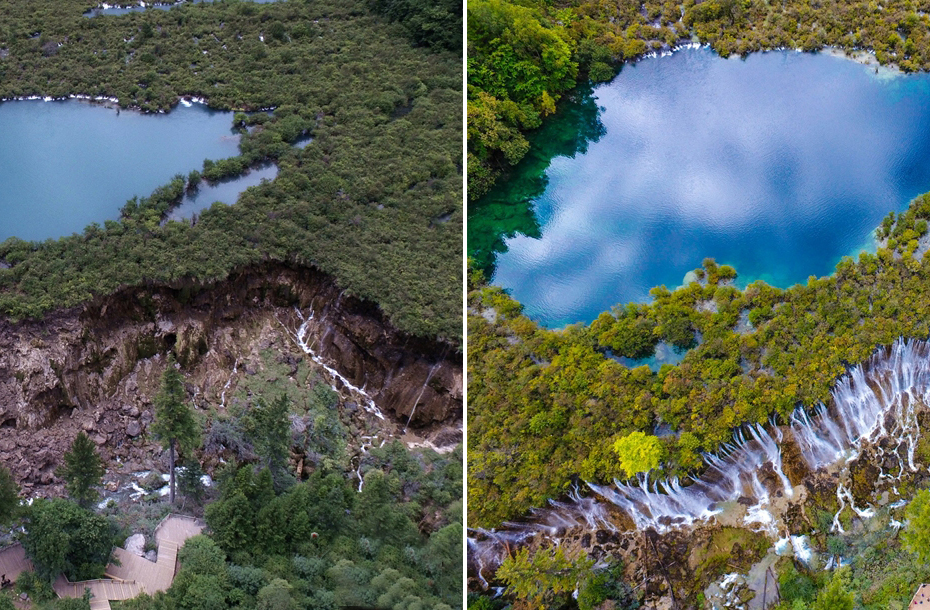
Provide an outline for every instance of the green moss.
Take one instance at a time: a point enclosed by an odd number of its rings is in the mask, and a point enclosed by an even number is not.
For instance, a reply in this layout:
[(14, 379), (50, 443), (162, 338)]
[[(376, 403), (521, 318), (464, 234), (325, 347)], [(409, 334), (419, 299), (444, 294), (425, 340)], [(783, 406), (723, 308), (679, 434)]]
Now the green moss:
[(141, 360), (153, 357), (155, 355), (159, 352), (161, 346), (159, 342), (153, 334), (141, 336), (136, 342), (136, 360)]
[(694, 576), (699, 588), (704, 587), (722, 574), (735, 571), (746, 571), (765, 556), (772, 543), (762, 534), (741, 528), (723, 527), (714, 533), (708, 542), (701, 548), (693, 549), (689, 564), (696, 566)]

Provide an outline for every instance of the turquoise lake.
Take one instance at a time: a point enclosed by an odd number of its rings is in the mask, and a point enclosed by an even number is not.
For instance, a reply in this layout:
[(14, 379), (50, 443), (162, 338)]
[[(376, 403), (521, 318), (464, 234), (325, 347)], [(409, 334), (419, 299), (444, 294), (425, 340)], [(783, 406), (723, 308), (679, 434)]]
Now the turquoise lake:
[(531, 137), (532, 150), (509, 179), (478, 202), (469, 204), (468, 249), (473, 259), (525, 306), (526, 313), (547, 327), (590, 321), (617, 303), (649, 301), (649, 288), (662, 284), (674, 289), (706, 256), (737, 268), (740, 287), (758, 278), (781, 288), (831, 273), (841, 257), (877, 247), (871, 233), (889, 211), (902, 211), (913, 197), (930, 189), (930, 76), (898, 75), (827, 54), (771, 52), (724, 60), (706, 48), (686, 49), (626, 66), (612, 82), (579, 91), (563, 103), (557, 116)]
[(0, 214), (0, 241), (12, 236), (28, 240), (42, 240), (81, 232), (88, 224), (118, 218), (120, 208), (133, 196), (145, 197), (180, 173), (186, 175), (193, 169), (202, 169), (204, 159), (218, 160), (238, 155), (239, 136), (232, 132), (232, 113), (212, 111), (199, 104), (180, 105), (168, 114), (143, 114), (131, 111), (122, 111), (74, 100), (50, 102), (30, 100), (0, 103)]

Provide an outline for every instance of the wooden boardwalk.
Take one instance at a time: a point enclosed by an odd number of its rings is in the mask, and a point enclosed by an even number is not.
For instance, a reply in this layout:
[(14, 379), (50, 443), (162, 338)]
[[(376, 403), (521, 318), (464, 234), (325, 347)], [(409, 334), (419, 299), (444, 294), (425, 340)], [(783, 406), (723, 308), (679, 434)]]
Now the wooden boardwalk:
[[(61, 574), (52, 585), (58, 597), (82, 597), (86, 588), (90, 589), (92, 596), (90, 604), (92, 610), (110, 610), (109, 601), (131, 599), (143, 592), (153, 595), (170, 587), (176, 571), (178, 550), (188, 538), (200, 534), (204, 527), (202, 523), (193, 518), (169, 514), (156, 528), (157, 561), (153, 562), (129, 552), (122, 548), (116, 548), (113, 553), (121, 565), (109, 564), (104, 573), (110, 578), (86, 581), (70, 582)], [(22, 572), (34, 570), (21, 545), (17, 543), (0, 550), (0, 574), (15, 582)]]
[(64, 575), (60, 575), (53, 584), (53, 588), (59, 597), (80, 597), (84, 595), (85, 589), (91, 589), (91, 608), (96, 609), (110, 608), (109, 600), (122, 600), (134, 598), (142, 592), (140, 586), (136, 583), (105, 579), (82, 581), (72, 583), (67, 580)]
[(15, 582), (20, 574), (25, 571), (33, 571), (34, 569), (30, 561), (26, 558), (24, 550), (21, 544), (17, 543), (0, 551), (0, 575), (4, 576), (9, 580)]
[[(155, 533), (157, 547), (157, 561), (153, 562), (120, 548), (114, 549), (114, 554), (121, 565), (109, 564), (105, 570), (106, 579), (71, 583), (62, 575), (55, 581), (53, 588), (59, 597), (81, 597), (84, 593), (85, 588), (90, 588), (92, 594), (91, 605), (92, 610), (105, 610), (111, 608), (107, 600), (121, 600), (133, 598), (143, 592), (153, 595), (158, 592), (167, 590), (172, 584), (176, 569), (178, 550), (188, 538), (200, 534), (204, 527), (202, 523), (193, 518), (169, 514), (156, 528)], [(0, 556), (0, 567), (2, 567), (2, 556)]]

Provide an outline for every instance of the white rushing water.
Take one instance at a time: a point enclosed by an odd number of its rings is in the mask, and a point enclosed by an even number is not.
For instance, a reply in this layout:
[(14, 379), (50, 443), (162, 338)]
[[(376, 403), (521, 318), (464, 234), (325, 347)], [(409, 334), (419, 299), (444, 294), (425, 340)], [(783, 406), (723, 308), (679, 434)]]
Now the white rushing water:
[[(707, 470), (686, 487), (677, 479), (650, 481), (646, 474), (633, 482), (614, 481), (612, 485), (587, 484), (594, 495), (584, 496), (576, 489), (565, 502), (551, 502), (548, 508), (535, 510), (525, 523), (505, 523), (500, 530), (471, 529), (468, 538), (469, 559), (479, 576), (482, 568), (496, 568), (504, 554), (539, 532), (557, 541), (561, 532), (576, 526), (617, 531), (607, 511), (618, 508), (628, 514), (638, 529), (653, 529), (660, 533), (710, 520), (722, 512), (726, 504), (738, 502), (747, 507), (743, 525), (769, 533), (774, 540), (781, 537), (778, 515), (773, 513), (772, 502), (776, 498), (795, 494), (783, 468), (781, 446), (788, 430), (810, 470), (820, 470), (855, 458), (862, 447), (883, 441), (896, 466), (887, 472), (880, 470), (879, 479), (898, 480), (906, 470), (917, 471), (914, 455), (919, 434), (916, 413), (917, 405), (930, 403), (930, 342), (898, 339), (890, 348), (879, 348), (866, 362), (853, 368), (833, 386), (831, 408), (819, 404), (812, 412), (800, 407), (793, 412), (786, 427), (751, 425), (736, 430), (733, 441), (713, 454), (704, 454)], [(862, 518), (874, 515), (872, 507), (855, 507), (851, 490), (841, 482), (836, 491), (841, 512), (846, 505)], [(799, 538), (789, 538), (797, 555), (809, 556), (809, 547)], [(832, 531), (843, 531), (838, 512), (833, 522)]]
[[(325, 362), (321, 355), (314, 350), (311, 338), (311, 328), (314, 321), (314, 311), (310, 309), (309, 315), (305, 316), (299, 309), (294, 308), (302, 323), (296, 331), (291, 333), (297, 344), (305, 354), (309, 355), (312, 360), (343, 385), (345, 389), (360, 399), (361, 406), (368, 412), (383, 420), (384, 416), (372, 397), (364, 388), (357, 387), (337, 370)], [(333, 385), (333, 390), (339, 391), (337, 387)]]

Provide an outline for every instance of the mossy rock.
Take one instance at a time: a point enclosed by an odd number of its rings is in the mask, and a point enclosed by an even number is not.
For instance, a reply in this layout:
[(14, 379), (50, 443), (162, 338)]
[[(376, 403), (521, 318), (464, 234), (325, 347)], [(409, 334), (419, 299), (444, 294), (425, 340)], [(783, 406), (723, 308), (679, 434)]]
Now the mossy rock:
[(784, 521), (790, 534), (796, 536), (802, 535), (815, 528), (806, 514), (803, 505), (799, 503), (793, 503), (788, 506), (784, 517)]
[(152, 471), (139, 482), (139, 486), (147, 492), (153, 492), (159, 490), (166, 484), (160, 473), (156, 471)]
[(843, 528), (847, 532), (851, 530), (856, 516), (853, 510), (849, 506), (845, 506), (839, 515), (839, 521)]
[(930, 466), (930, 412), (922, 409), (917, 415), (918, 424), (920, 433), (915, 451), (915, 457), (916, 461), (925, 466)]
[(691, 548), (687, 565), (694, 574), (694, 591), (701, 591), (724, 573), (736, 571), (742, 573), (761, 560), (771, 546), (771, 542), (765, 535), (745, 529), (732, 527), (721, 527), (713, 530), (710, 536), (699, 541)]
[(789, 432), (786, 436), (786, 441), (781, 444), (783, 471), (793, 486), (801, 485), (811, 473), (810, 469), (804, 459), (796, 442), (794, 442), (793, 437)]
[(807, 508), (813, 508), (825, 511), (834, 514), (839, 510), (839, 506), (836, 495), (838, 481), (836, 476), (830, 476), (818, 478), (810, 478), (805, 481), (805, 486), (808, 491), (808, 499), (806, 504)]
[(875, 485), (878, 479), (880, 472), (879, 468), (875, 465), (870, 452), (864, 452), (857, 459), (850, 464), (851, 490), (856, 506), (862, 508), (873, 501), (875, 490)]

